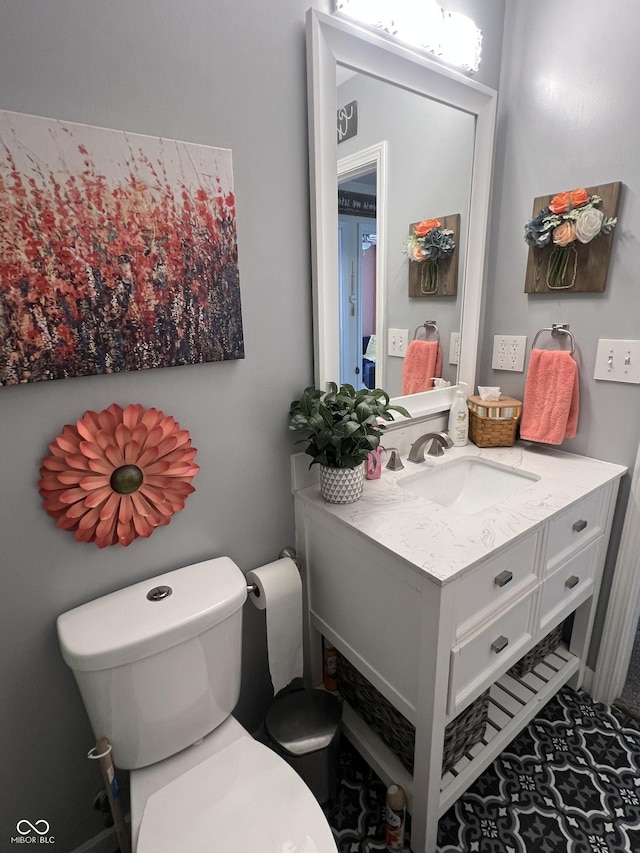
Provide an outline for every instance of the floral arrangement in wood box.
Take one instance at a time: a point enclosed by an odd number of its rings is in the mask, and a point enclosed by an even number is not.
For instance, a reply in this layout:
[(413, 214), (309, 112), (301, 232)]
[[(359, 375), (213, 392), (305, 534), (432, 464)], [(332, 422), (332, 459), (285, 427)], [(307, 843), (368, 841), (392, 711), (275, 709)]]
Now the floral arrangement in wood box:
[(101, 548), (117, 544), (126, 546), (139, 537), (149, 537), (157, 527), (169, 524), (174, 513), (184, 508), (186, 497), (195, 490), (190, 481), (200, 469), (193, 461), (197, 451), (192, 447), (189, 434), (173, 418), (154, 408), (145, 409), (137, 403), (124, 407), (113, 404), (99, 413), (88, 411), (74, 424), (64, 426), (63, 430), (49, 446), (51, 454), (41, 461), (39, 488), (46, 511), (55, 518), (58, 527), (74, 532), (77, 541), (94, 542)]
[[(586, 244), (601, 234), (609, 234), (617, 223), (617, 217), (607, 217), (597, 207), (603, 200), (596, 194), (589, 196), (585, 188), (578, 188), (567, 192), (562, 192), (554, 196), (547, 207), (541, 209), (539, 213), (525, 224), (524, 238), (529, 247), (542, 248), (553, 243), (547, 270), (546, 282), (550, 289), (565, 289), (574, 286), (577, 269), (576, 242)], [(565, 280), (571, 258), (573, 258), (573, 270), (571, 282), (565, 285)]]
[(438, 260), (451, 257), (455, 249), (454, 231), (442, 227), (440, 220), (436, 219), (430, 219), (419, 222), (413, 228), (413, 232), (405, 241), (406, 250), (410, 260), (423, 264), (421, 268), (420, 286), (422, 293), (436, 293), (438, 286)]

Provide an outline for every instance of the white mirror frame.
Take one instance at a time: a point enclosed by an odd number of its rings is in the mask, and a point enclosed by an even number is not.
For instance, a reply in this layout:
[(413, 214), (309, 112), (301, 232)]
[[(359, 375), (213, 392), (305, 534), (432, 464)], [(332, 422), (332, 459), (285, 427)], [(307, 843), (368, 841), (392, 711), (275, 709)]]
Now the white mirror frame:
[[(308, 82), (313, 284), (315, 384), (320, 389), (339, 378), (338, 218), (337, 201), (337, 178), (338, 170), (336, 68), (340, 64), (460, 109), (476, 117), (476, 128), (464, 282), (462, 289), (460, 354), (458, 380), (466, 383), (474, 393), (491, 181), (496, 105), (495, 91), (393, 41), (389, 37), (310, 8), (307, 13), (307, 78)], [(453, 387), (395, 399), (417, 417), (449, 409), (456, 391)], [(378, 340), (378, 350), (386, 354), (386, 341)]]

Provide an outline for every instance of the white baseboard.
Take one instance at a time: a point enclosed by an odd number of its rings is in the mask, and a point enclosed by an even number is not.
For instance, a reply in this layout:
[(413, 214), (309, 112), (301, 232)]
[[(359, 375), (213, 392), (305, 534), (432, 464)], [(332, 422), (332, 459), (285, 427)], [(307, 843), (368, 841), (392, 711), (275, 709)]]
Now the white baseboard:
[(591, 695), (592, 688), (595, 675), (594, 670), (589, 668), (590, 667), (585, 667), (583, 679), (582, 688), (585, 692)]

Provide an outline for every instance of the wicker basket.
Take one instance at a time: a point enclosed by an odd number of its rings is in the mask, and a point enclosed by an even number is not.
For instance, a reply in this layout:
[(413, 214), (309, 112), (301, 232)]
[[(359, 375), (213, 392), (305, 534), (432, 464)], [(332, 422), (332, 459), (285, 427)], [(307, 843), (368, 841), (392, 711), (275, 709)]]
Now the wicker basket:
[(562, 639), (563, 627), (563, 623), (561, 623), (541, 640), (535, 647), (522, 658), (509, 670), (509, 674), (520, 677), (532, 671), (532, 669), (550, 653), (558, 647)]
[(483, 401), (479, 396), (472, 396), (468, 397), (469, 413), (469, 436), (473, 443), (480, 447), (490, 447), (513, 446), (516, 437), (517, 427), (523, 403), (517, 399), (501, 395), (498, 401)]
[[(409, 772), (413, 772), (415, 741), (415, 727), (345, 658), (338, 653), (338, 668), (337, 673), (338, 689), (343, 697), (396, 755)], [(488, 690), (445, 727), (445, 732), (442, 773), (448, 772), (472, 746), (481, 740), (484, 735), (488, 716), (489, 692)]]
[(502, 419), (493, 419), (479, 416), (475, 413), (470, 411), (469, 416), (469, 439), (479, 447), (495, 447), (512, 446), (515, 442), (518, 418)]

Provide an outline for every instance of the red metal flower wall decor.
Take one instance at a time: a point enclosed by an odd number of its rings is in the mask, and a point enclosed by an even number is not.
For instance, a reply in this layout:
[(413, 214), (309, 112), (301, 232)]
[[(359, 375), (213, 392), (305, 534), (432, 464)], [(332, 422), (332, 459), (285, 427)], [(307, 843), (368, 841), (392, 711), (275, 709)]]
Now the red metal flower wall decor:
[(174, 513), (184, 508), (186, 497), (196, 489), (190, 483), (200, 467), (193, 462), (197, 450), (191, 446), (190, 436), (173, 418), (154, 408), (145, 409), (137, 403), (124, 407), (113, 404), (99, 413), (88, 411), (73, 425), (68, 424), (49, 446), (51, 454), (43, 459), (40, 471), (39, 491), (43, 498), (46, 511), (55, 518), (58, 527), (74, 532), (77, 541), (94, 542), (101, 548), (116, 544), (127, 546), (138, 537), (148, 538), (158, 526), (167, 525)]

